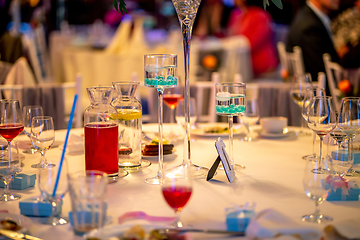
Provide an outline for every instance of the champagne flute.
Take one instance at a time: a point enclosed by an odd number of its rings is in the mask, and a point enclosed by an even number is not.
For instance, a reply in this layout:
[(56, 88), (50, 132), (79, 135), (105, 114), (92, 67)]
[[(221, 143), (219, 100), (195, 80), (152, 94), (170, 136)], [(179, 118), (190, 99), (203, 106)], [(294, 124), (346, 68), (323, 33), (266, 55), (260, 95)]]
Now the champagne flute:
[(22, 170), (21, 160), (22, 160), (18, 151), (18, 145), (15, 141), (13, 144), (13, 149), (15, 150), (11, 158), (5, 157), (6, 155), (6, 151), (4, 150), (0, 150), (3, 157), (0, 158), (0, 175), (1, 179), (4, 183), (4, 191), (2, 195), (0, 197), (0, 201), (12, 201), (17, 200), (21, 198), (21, 194), (15, 194), (11, 193), (9, 189), (9, 185), (12, 179), (16, 174), (21, 172)]
[(189, 200), (192, 194), (192, 185), (190, 165), (186, 164), (179, 170), (183, 173), (174, 175), (172, 171), (165, 171), (165, 175), (164, 173), (161, 184), (161, 188), (163, 196), (168, 205), (175, 211), (176, 216), (175, 221), (173, 225), (176, 227), (180, 228), (184, 226), (180, 219), (180, 214), (182, 210)]
[(179, 103), (183, 98), (183, 97), (180, 93), (180, 88), (178, 87), (174, 87), (176, 88), (169, 88), (165, 90), (163, 97), (163, 99), (165, 103), (170, 109), (170, 132), (168, 133), (166, 138), (170, 140), (176, 140), (178, 139), (180, 135), (174, 132), (173, 128), (175, 115), (175, 109), (179, 104)]
[(150, 178), (146, 179), (145, 182), (151, 184), (160, 184), (162, 173), (163, 175), (163, 95), (165, 88), (171, 88), (177, 86), (177, 56), (172, 54), (150, 54), (144, 56), (144, 62), (145, 78), (144, 82), (145, 86), (150, 87), (156, 88), (158, 93), (158, 112), (159, 144), (159, 167), (158, 171), (157, 176)]
[(242, 124), (246, 127), (247, 131), (246, 136), (241, 140), (245, 141), (250, 142), (255, 140), (252, 133), (252, 126), (258, 122), (259, 118), (259, 113), (258, 100), (256, 99), (246, 99), (246, 108), (245, 112), (240, 118)]
[(19, 101), (17, 100), (9, 99), (11, 100), (0, 100), (0, 135), (6, 139), (8, 143), (8, 155), (10, 160), (12, 159), (11, 142), (14, 138), (18, 136), (23, 130), (24, 128)]
[[(302, 217), (302, 221), (317, 223), (323, 223), (328, 222), (333, 220), (331, 217), (320, 214), (319, 206), (322, 202), (326, 200), (328, 194), (332, 188), (334, 180), (333, 176), (332, 165), (332, 158), (326, 158), (324, 162), (319, 161), (319, 159), (315, 160), (310, 158), (305, 161), (306, 163), (303, 180), (303, 185), (306, 195), (311, 199), (315, 201), (315, 212), (312, 214), (306, 215)], [(317, 172), (314, 172), (313, 169), (328, 169), (327, 173), (321, 174), (317, 174)]]
[[(176, 122), (184, 128), (186, 123), (185, 120), (185, 104), (184, 100), (180, 100), (180, 101), (177, 107), (176, 108)], [(190, 125), (194, 125), (197, 119), (197, 115), (195, 99), (194, 98), (190, 98), (189, 107), (190, 105)]]
[[(349, 141), (348, 147), (350, 148), (348, 156), (350, 162), (350, 158), (354, 159), (353, 152), (353, 141), (354, 137), (360, 133), (360, 97), (346, 97), (342, 99), (340, 111), (338, 118), (338, 126), (341, 131), (346, 134), (347, 137)], [(358, 176), (359, 173), (355, 171), (351, 168), (348, 173), (348, 176)]]
[[(41, 106), (33, 105), (29, 105), (31, 106), (24, 106), (23, 109), (23, 117), (24, 129), (24, 133), (30, 138), (31, 129), (31, 125), (33, 117), (38, 116), (43, 116), (43, 110)], [(36, 147), (35, 149), (32, 145), (31, 148), (23, 151), (24, 153), (33, 154), (36, 152)]]
[(246, 107), (245, 98), (246, 87), (245, 83), (218, 83), (215, 85), (216, 89), (216, 114), (222, 116), (228, 116), (229, 128), (229, 158), (230, 156), (232, 166), (237, 170), (245, 168), (245, 165), (236, 165), (233, 156), (233, 117), (240, 115), (242, 116), (245, 112)]
[[(303, 103), (304, 105), (304, 100), (307, 88), (312, 87), (311, 75), (309, 74), (295, 74), (293, 78), (293, 81), (290, 90), (290, 95), (294, 102), (302, 109)], [(304, 122), (302, 118), (301, 119), (301, 124), (300, 129), (297, 133), (298, 136), (306, 135), (304, 131)]]
[[(306, 122), (307, 120), (308, 114), (310, 106), (310, 102), (314, 96), (325, 96), (325, 90), (324, 88), (316, 87), (310, 87), (306, 89), (305, 95), (302, 107), (302, 116)], [(308, 158), (313, 158), (313, 159), (317, 157), (316, 154), (315, 150), (316, 134), (317, 133), (313, 132), (313, 153), (311, 154), (306, 155), (302, 157), (305, 161)]]
[[(38, 178), (38, 185), (44, 200), (50, 202), (52, 206), (52, 213), (49, 218), (45, 219), (44, 224), (56, 226), (57, 225), (62, 225), (68, 223), (67, 219), (60, 217), (61, 212), (61, 208), (59, 205), (68, 190), (68, 176), (67, 178), (68, 170), (68, 166), (66, 158), (64, 158), (60, 173), (59, 172), (60, 161), (56, 161), (57, 158), (52, 158), (49, 162), (48, 166), (51, 165), (52, 167), (39, 168)], [(54, 189), (56, 181), (58, 181), (58, 185), (54, 194)]]
[(40, 151), (41, 155), (41, 158), (39, 163), (31, 165), (31, 167), (36, 168), (50, 168), (56, 166), (53, 164), (48, 163), (46, 158), (45, 155), (46, 151), (51, 147), (55, 139), (55, 132), (54, 127), (53, 120), (51, 116), (39, 116), (32, 119), (31, 132), (30, 137), (31, 135), (31, 141), (33, 145), (36, 149)]
[[(201, 0), (172, 0), (174, 6), (176, 10), (180, 24), (183, 37), (184, 62), (185, 84), (184, 96), (185, 108), (185, 127), (184, 150), (183, 163), (172, 170), (175, 171), (180, 168), (181, 168), (189, 162), (191, 171), (192, 177), (201, 178), (206, 178), (208, 173), (209, 169), (196, 165), (191, 162), (190, 125), (190, 83), (189, 79), (190, 63), (190, 50), (191, 38), (193, 26), (196, 16)], [(180, 169), (179, 173), (183, 172)]]
[(314, 173), (322, 174), (321, 173), (326, 174), (329, 170), (322, 168), (323, 164), (323, 156), (324, 158), (323, 149), (323, 141), (325, 136), (332, 131), (336, 126), (336, 117), (335, 112), (332, 101), (332, 97), (326, 96), (317, 96), (312, 98), (309, 109), (307, 122), (310, 129), (312, 129), (320, 138), (320, 151), (318, 168), (314, 169)]

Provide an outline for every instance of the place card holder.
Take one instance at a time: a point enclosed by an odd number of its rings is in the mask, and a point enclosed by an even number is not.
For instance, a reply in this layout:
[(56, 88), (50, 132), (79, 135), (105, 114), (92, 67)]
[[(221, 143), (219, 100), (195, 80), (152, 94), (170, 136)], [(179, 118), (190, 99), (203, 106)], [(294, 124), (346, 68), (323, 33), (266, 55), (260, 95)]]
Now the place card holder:
[(225, 171), (227, 177), (230, 183), (234, 181), (235, 177), (235, 172), (234, 168), (231, 163), (231, 160), (228, 155), (225, 149), (225, 145), (222, 139), (219, 137), (217, 141), (216, 139), (215, 146), (218, 153), (218, 156), (214, 163), (210, 169), (207, 176), (207, 181), (208, 181), (213, 178), (220, 162), (221, 161)]

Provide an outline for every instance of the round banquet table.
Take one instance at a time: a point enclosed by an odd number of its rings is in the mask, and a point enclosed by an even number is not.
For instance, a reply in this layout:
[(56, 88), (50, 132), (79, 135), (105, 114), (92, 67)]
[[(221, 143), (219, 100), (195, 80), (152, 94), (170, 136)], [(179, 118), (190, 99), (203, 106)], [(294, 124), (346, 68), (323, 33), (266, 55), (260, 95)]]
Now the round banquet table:
[[(241, 205), (247, 202), (256, 204), (256, 212), (269, 208), (275, 209), (301, 225), (310, 224), (321, 231), (326, 225), (301, 222), (302, 215), (313, 213), (315, 208), (315, 203), (306, 196), (302, 184), (302, 180), (305, 163), (301, 157), (312, 152), (312, 136), (299, 136), (291, 135), (285, 138), (269, 139), (260, 138), (257, 142), (240, 142), (241, 135), (234, 135), (234, 154), (235, 162), (246, 165), (246, 169), (236, 172), (236, 180), (232, 183), (227, 182), (223, 171), (219, 170), (216, 176), (217, 181), (207, 181), (203, 179), (194, 179), (193, 184), (193, 193), (190, 200), (183, 210), (181, 218), (185, 224), (198, 228), (226, 229), (226, 221), (225, 208)], [(112, 224), (118, 224), (117, 218), (128, 211), (142, 211), (154, 216), (174, 217), (174, 213), (164, 200), (159, 186), (146, 184), (143, 180), (156, 175), (158, 168), (157, 160), (151, 160), (152, 165), (138, 172), (131, 173), (117, 182), (108, 185), (106, 199), (108, 206), (108, 215), (112, 216)], [(217, 157), (217, 152), (214, 145), (216, 137), (200, 136), (192, 136), (191, 151), (192, 163), (210, 168)], [(74, 235), (70, 224), (59, 226), (47, 226), (39, 223), (39, 218), (31, 217), (33, 224), (28, 232), (32, 235), (44, 239), (82, 239), (82, 237)], [(354, 217), (360, 217), (360, 201), (346, 202), (331, 202), (325, 201), (320, 206), (321, 213), (334, 217), (334, 223)], [(66, 155), (69, 164), (70, 172), (84, 169), (85, 162), (83, 154)], [(179, 165), (182, 161), (183, 141), (181, 140), (175, 143), (176, 155), (164, 160), (164, 164)], [(38, 153), (33, 155), (25, 154), (23, 172), (36, 172), (37, 170), (29, 166), (39, 161), (40, 155)], [(20, 214), (19, 201), (0, 202), (0, 210), (6, 210), (10, 213)], [(20, 191), (11, 190), (22, 194), (22, 199), (39, 196), (40, 192), (36, 183), (35, 187)], [(207, 235), (195, 233), (190, 235), (195, 239), (225, 239), (224, 235)], [(71, 209), (69, 193), (64, 198), (62, 215), (67, 216)], [(61, 157), (62, 146), (49, 149), (47, 158)], [(56, 133), (56, 142), (64, 143), (66, 131), (59, 129)], [(157, 132), (157, 124), (144, 124), (142, 129), (146, 132)], [(130, 220), (121, 224), (152, 224), (142, 220)], [(83, 129), (72, 129), (70, 134), (82, 135)], [(24, 141), (29, 139), (24, 135), (16, 137), (16, 141)], [(176, 125), (174, 129), (178, 132), (183, 132), (182, 128)], [(164, 125), (164, 132), (169, 131), (169, 125)], [(228, 138), (223, 136), (224, 143), (228, 146)], [(351, 179), (359, 182), (359, 177)], [(160, 223), (166, 227), (170, 223)], [(297, 127), (289, 129), (297, 130)]]

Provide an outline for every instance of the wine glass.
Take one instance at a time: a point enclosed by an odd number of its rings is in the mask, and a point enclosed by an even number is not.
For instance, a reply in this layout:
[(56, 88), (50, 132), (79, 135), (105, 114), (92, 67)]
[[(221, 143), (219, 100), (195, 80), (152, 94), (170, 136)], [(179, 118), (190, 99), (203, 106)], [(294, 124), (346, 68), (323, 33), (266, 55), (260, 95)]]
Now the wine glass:
[(322, 168), (324, 155), (323, 152), (323, 141), (325, 136), (332, 131), (336, 126), (336, 118), (335, 111), (333, 106), (332, 97), (326, 96), (317, 96), (313, 97), (309, 104), (310, 104), (309, 109), (308, 116), (307, 120), (309, 128), (313, 130), (320, 138), (320, 146), (319, 165), (318, 163), (319, 168), (313, 170), (314, 172), (319, 174), (324, 173), (324, 174), (328, 172), (328, 170)]
[[(65, 157), (62, 164), (60, 164), (60, 161), (57, 161), (58, 157), (52, 157), (47, 166), (51, 165), (52, 167), (45, 166), (44, 168), (39, 168), (38, 176), (39, 176), (38, 182), (41, 193), (44, 200), (50, 202), (52, 206), (52, 213), (50, 217), (46, 219), (43, 223), (49, 225), (53, 225), (53, 226), (66, 224), (68, 221), (67, 219), (60, 217), (61, 212), (61, 208), (59, 205), (68, 190), (68, 176), (67, 178), (68, 170), (68, 165)], [(60, 166), (61, 166), (61, 170), (59, 171)]]
[(185, 164), (179, 171), (181, 171), (181, 174), (175, 174), (171, 171), (165, 171), (161, 183), (161, 188), (163, 196), (168, 205), (175, 211), (176, 216), (175, 221), (173, 225), (179, 228), (184, 226), (180, 219), (180, 214), (182, 210), (189, 200), (192, 194), (191, 166), (189, 164)]
[(0, 135), (6, 139), (8, 143), (8, 153), (9, 159), (12, 159), (11, 142), (15, 137), (16, 137), (23, 131), (24, 127), (22, 120), (22, 116), (19, 101), (17, 100), (10, 99), (8, 100), (0, 100)]
[[(43, 116), (43, 110), (41, 106), (33, 105), (29, 105), (31, 106), (24, 106), (23, 109), (23, 117), (24, 129), (24, 133), (30, 138), (31, 129), (31, 125), (33, 117), (38, 116)], [(31, 148), (23, 151), (24, 153), (33, 154), (36, 152), (36, 148), (33, 147), (35, 146), (31, 146)]]
[(159, 167), (157, 176), (150, 178), (146, 179), (145, 182), (151, 184), (160, 184), (162, 173), (163, 175), (163, 95), (165, 88), (172, 88), (177, 86), (177, 56), (172, 54), (150, 54), (144, 56), (144, 63), (145, 77), (144, 82), (145, 86), (149, 87), (156, 88), (158, 93), (158, 112), (159, 144)]
[[(328, 222), (333, 220), (331, 217), (320, 214), (319, 204), (326, 200), (328, 194), (332, 189), (334, 178), (333, 179), (332, 162), (332, 158), (326, 158), (324, 162), (319, 161), (319, 159), (315, 160), (310, 158), (305, 161), (306, 163), (303, 180), (303, 185), (306, 195), (311, 199), (315, 201), (315, 212), (312, 214), (306, 215), (302, 217), (302, 221), (312, 222), (317, 223), (323, 223)], [(313, 171), (313, 169), (328, 169), (327, 173), (321, 174), (317, 174), (319, 173)]]
[(246, 108), (245, 97), (246, 87), (245, 83), (218, 83), (215, 85), (216, 89), (216, 114), (222, 116), (228, 116), (229, 128), (229, 156), (231, 160), (231, 163), (235, 170), (241, 169), (246, 167), (245, 166), (236, 164), (233, 157), (233, 117), (241, 115), (242, 116), (245, 112)]
[(328, 140), (330, 140), (329, 147), (330, 157), (332, 158), (333, 166), (334, 173), (340, 177), (344, 177), (352, 167), (354, 162), (354, 158), (351, 154), (351, 147), (348, 146), (350, 141), (349, 140), (345, 134), (337, 127), (331, 132), (330, 133), (331, 138)]
[[(176, 108), (176, 120), (177, 124), (183, 126), (181, 127), (185, 128), (185, 104), (184, 100), (180, 100), (178, 105)], [(189, 107), (190, 105), (190, 124), (191, 126), (194, 125), (197, 119), (196, 103), (194, 98), (190, 98)]]
[(50, 168), (56, 166), (53, 164), (48, 163), (46, 158), (45, 155), (46, 151), (51, 147), (55, 139), (55, 132), (54, 127), (53, 120), (51, 116), (37, 116), (32, 119), (31, 132), (30, 136), (31, 140), (32, 143), (35, 148), (40, 151), (41, 155), (41, 158), (39, 163), (31, 165), (31, 167), (36, 168)]
[[(310, 87), (306, 89), (306, 90), (302, 107), (302, 116), (306, 122), (307, 120), (310, 104), (310, 100), (311, 101), (313, 97), (318, 96), (325, 96), (325, 90), (324, 88), (316, 87)], [(316, 138), (316, 134), (317, 133), (313, 132), (313, 153), (311, 154), (306, 155), (302, 157), (304, 160), (310, 157), (312, 158), (316, 158), (315, 146)]]
[(13, 144), (13, 149), (14, 151), (10, 160), (9, 156), (5, 150), (0, 150), (1, 152), (2, 157), (0, 159), (0, 175), (1, 179), (4, 183), (4, 191), (2, 195), (0, 197), (0, 201), (10, 201), (17, 200), (21, 198), (21, 194), (15, 194), (11, 193), (9, 189), (9, 185), (13, 177), (18, 173), (22, 171), (22, 165), (21, 160), (22, 160), (18, 151), (18, 145), (15, 141)]
[(256, 99), (246, 99), (246, 109), (244, 113), (240, 118), (242, 124), (246, 127), (247, 131), (246, 136), (241, 140), (245, 141), (250, 142), (255, 140), (252, 133), (252, 126), (258, 122), (259, 118), (259, 113), (258, 100)]
[(185, 114), (185, 127), (184, 150), (183, 163), (173, 169), (174, 172), (178, 168), (182, 168), (185, 164), (190, 163), (190, 169), (192, 177), (201, 178), (206, 178), (208, 173), (209, 169), (196, 165), (191, 162), (190, 127), (190, 83), (189, 79), (190, 63), (190, 50), (191, 38), (193, 26), (196, 16), (201, 0), (172, 0), (177, 13), (180, 24), (183, 37), (184, 63), (185, 88), (184, 92)]
[[(360, 133), (360, 97), (346, 97), (342, 99), (340, 111), (338, 118), (338, 126), (341, 131), (346, 134), (347, 137), (349, 141), (348, 147), (350, 148), (348, 156), (350, 162), (350, 158), (354, 159), (353, 154), (353, 141), (354, 137)], [(349, 176), (357, 176), (359, 172), (356, 172), (351, 168), (348, 173)]]
[(165, 103), (170, 109), (170, 131), (167, 135), (166, 133), (166, 138), (170, 140), (176, 140), (178, 139), (180, 135), (177, 133), (175, 133), (173, 129), (175, 114), (174, 115), (175, 109), (183, 98), (182, 94), (180, 93), (180, 89), (179, 87), (175, 87), (173, 88), (169, 88), (164, 91), (163, 99)]
[[(294, 102), (302, 109), (303, 103), (304, 105), (304, 100), (307, 88), (312, 87), (312, 83), (311, 76), (310, 74), (295, 74), (293, 78), (292, 84), (290, 90), (290, 95)], [(298, 136), (307, 135), (304, 131), (304, 121), (302, 117), (301, 120), (301, 124), (300, 129), (297, 133)]]

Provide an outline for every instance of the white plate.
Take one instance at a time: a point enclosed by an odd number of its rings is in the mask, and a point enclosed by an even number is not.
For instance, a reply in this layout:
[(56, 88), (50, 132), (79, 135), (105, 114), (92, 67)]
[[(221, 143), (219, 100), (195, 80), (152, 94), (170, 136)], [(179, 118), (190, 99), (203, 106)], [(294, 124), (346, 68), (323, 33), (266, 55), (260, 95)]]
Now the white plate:
[[(95, 238), (97, 238), (101, 240), (105, 240), (114, 237), (120, 237), (131, 227), (135, 225), (110, 225), (108, 226), (103, 227), (105, 228), (95, 229), (93, 230), (83, 236), (84, 239)], [(162, 225), (156, 225), (150, 224), (152, 225), (147, 225), (141, 224), (147, 234), (153, 229), (157, 229), (166, 228), (166, 226)], [(186, 235), (188, 234), (184, 235), (186, 239), (190, 239)], [(149, 237), (145, 237), (146, 240)]]
[[(0, 221), (3, 220), (10, 220), (16, 222), (22, 228), (17, 232), (27, 232), (30, 227), (32, 224), (32, 223), (31, 219), (23, 215), (18, 214), (6, 213), (0, 213)], [(3, 237), (5, 236), (0, 236), (0, 239), (8, 239)]]
[[(177, 156), (174, 152), (173, 153), (165, 155), (163, 155), (163, 160), (172, 160), (176, 158)], [(142, 159), (151, 160), (157, 160), (159, 158), (158, 155), (152, 156), (148, 156), (142, 155)]]
[[(191, 129), (191, 135), (197, 136), (208, 137), (224, 137), (229, 136), (229, 133), (228, 132), (218, 133), (205, 133), (205, 129), (212, 127), (226, 127), (230, 126), (226, 123), (211, 123), (207, 124), (199, 124), (194, 128)], [(237, 135), (244, 133), (242, 130), (242, 125), (240, 124), (234, 124), (233, 127), (234, 133), (233, 131), (234, 136)]]
[(295, 133), (292, 131), (286, 131), (279, 133), (270, 133), (264, 132), (261, 128), (259, 131), (258, 129), (259, 136), (263, 138), (282, 138), (291, 136), (295, 136)]

